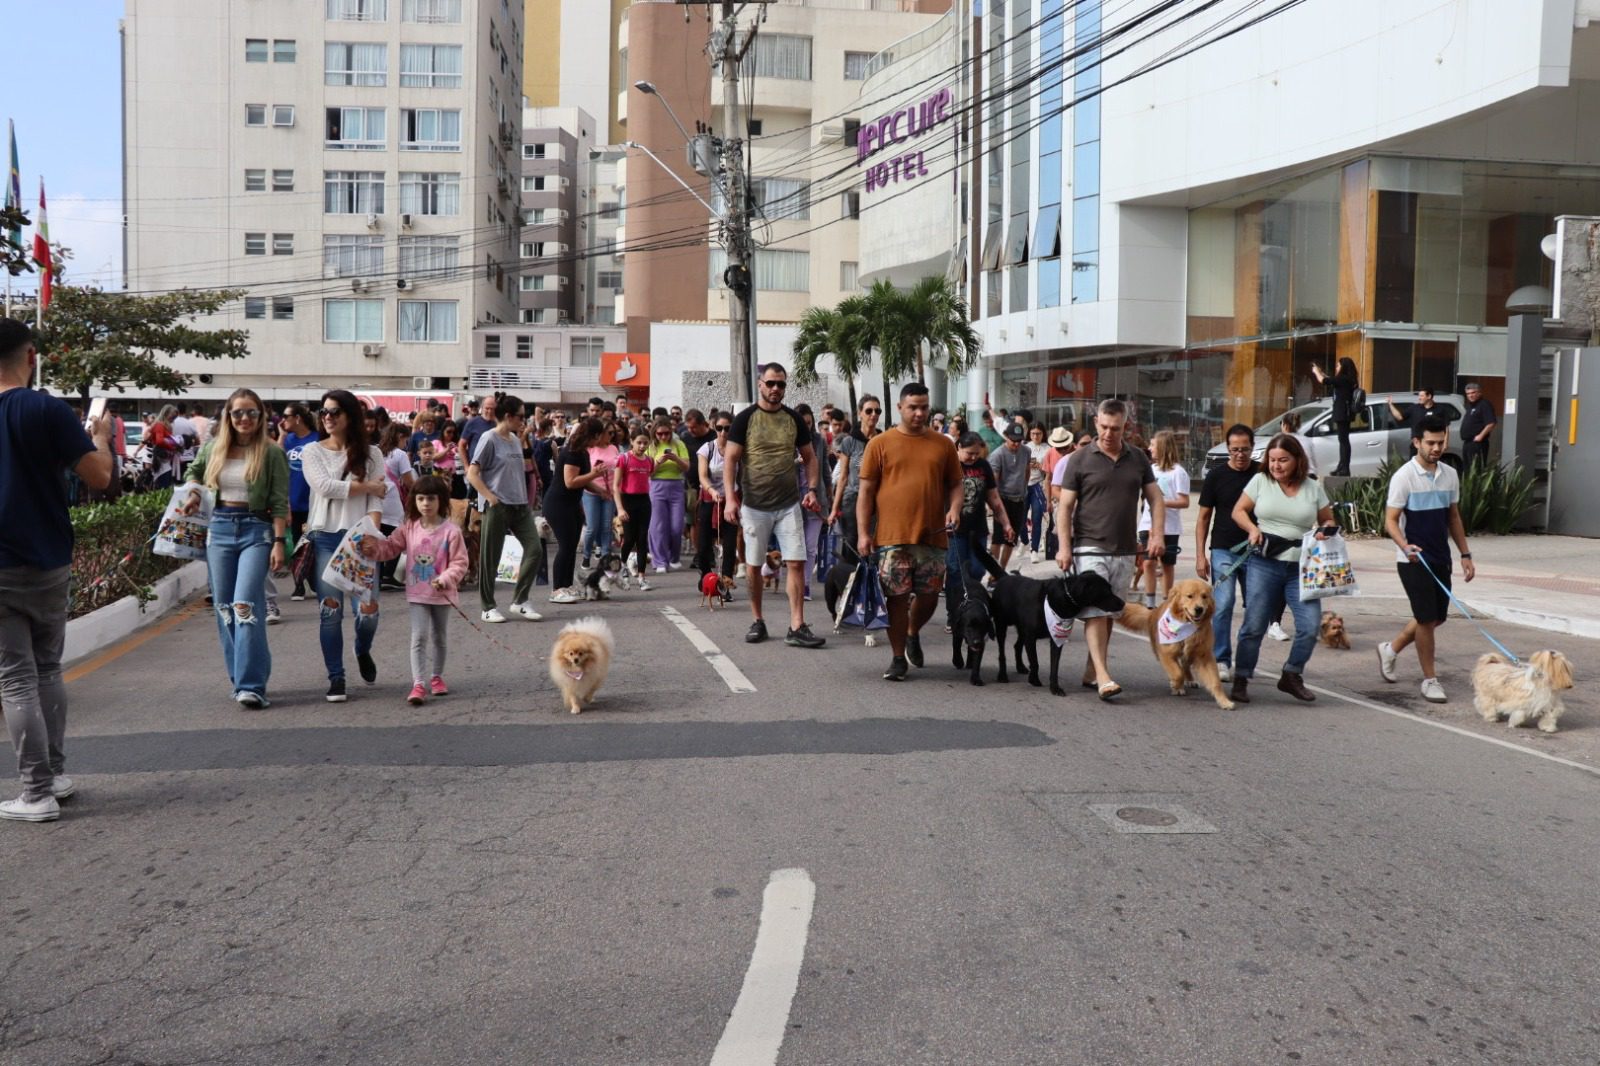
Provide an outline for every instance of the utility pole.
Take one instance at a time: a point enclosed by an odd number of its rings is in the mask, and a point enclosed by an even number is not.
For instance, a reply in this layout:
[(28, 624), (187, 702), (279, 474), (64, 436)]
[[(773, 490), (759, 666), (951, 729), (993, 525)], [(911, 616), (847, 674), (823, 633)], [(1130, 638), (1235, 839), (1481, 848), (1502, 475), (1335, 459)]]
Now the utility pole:
[(756, 26), (750, 26), (741, 43), (737, 19), (738, 4), (733, 0), (721, 0), (721, 19), (713, 31), (710, 50), (722, 67), (723, 97), (723, 132), (718, 144), (726, 210), (722, 225), (727, 265), (723, 279), (729, 293), (730, 343), (730, 366), (736, 399), (743, 404), (754, 403), (754, 364), (757, 353), (754, 270), (754, 250), (751, 240), (749, 181), (744, 166), (744, 136), (739, 124), (739, 74), (743, 58), (755, 38)]

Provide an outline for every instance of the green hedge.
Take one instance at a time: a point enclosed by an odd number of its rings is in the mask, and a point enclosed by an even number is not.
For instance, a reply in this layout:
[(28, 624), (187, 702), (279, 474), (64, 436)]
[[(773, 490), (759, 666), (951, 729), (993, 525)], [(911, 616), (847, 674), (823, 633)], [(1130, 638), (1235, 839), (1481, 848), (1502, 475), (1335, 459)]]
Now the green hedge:
[[(1461, 493), (1459, 507), (1466, 532), (1470, 534), (1486, 531), (1505, 536), (1514, 529), (1531, 502), (1534, 486), (1532, 474), (1521, 465), (1478, 462), (1460, 472)], [(1342, 527), (1350, 529), (1349, 515), (1352, 508), (1363, 534), (1386, 535), (1384, 526), (1388, 484), (1399, 463), (1388, 459), (1374, 477), (1348, 478), (1334, 494), (1335, 513)]]
[(150, 586), (159, 578), (181, 567), (186, 561), (152, 554), (150, 540), (171, 497), (170, 488), (133, 495), (125, 495), (113, 502), (95, 503), (70, 509), (75, 539), (69, 617), (77, 617), (130, 595), (138, 596), (142, 601), (150, 597)]

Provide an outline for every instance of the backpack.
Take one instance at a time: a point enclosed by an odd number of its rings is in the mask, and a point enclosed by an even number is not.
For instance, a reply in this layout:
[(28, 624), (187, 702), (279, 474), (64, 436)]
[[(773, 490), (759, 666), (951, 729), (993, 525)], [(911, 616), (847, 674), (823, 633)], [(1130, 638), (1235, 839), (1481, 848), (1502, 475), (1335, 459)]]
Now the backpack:
[(1365, 390), (1357, 384), (1351, 395), (1351, 403), (1352, 409), (1350, 413), (1353, 420), (1367, 404), (1367, 394)]

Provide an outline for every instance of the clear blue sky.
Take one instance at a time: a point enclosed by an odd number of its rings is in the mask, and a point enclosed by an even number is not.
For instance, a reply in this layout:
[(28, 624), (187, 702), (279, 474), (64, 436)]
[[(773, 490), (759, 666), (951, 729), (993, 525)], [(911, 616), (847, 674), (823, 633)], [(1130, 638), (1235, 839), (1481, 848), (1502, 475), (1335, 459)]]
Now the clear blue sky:
[[(0, 119), (14, 120), (18, 145), (23, 202), (31, 218), (36, 214), (39, 177), (46, 179), (51, 238), (72, 248), (75, 257), (67, 264), (66, 281), (121, 287), (121, 106), (119, 22), (124, 12), (124, 0), (10, 0), (0, 3), (7, 27), (5, 88), (0, 94)], [(33, 275), (19, 278), (19, 288), (33, 288)]]

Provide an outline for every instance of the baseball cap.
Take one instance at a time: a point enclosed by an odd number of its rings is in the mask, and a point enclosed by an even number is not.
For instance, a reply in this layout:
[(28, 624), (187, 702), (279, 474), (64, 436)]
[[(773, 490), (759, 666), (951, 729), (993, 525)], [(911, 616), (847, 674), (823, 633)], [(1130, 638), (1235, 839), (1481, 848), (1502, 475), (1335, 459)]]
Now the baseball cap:
[(1004, 435), (1009, 439), (1015, 441), (1021, 441), (1026, 435), (1026, 431), (1020, 423), (1013, 422), (1005, 428)]

